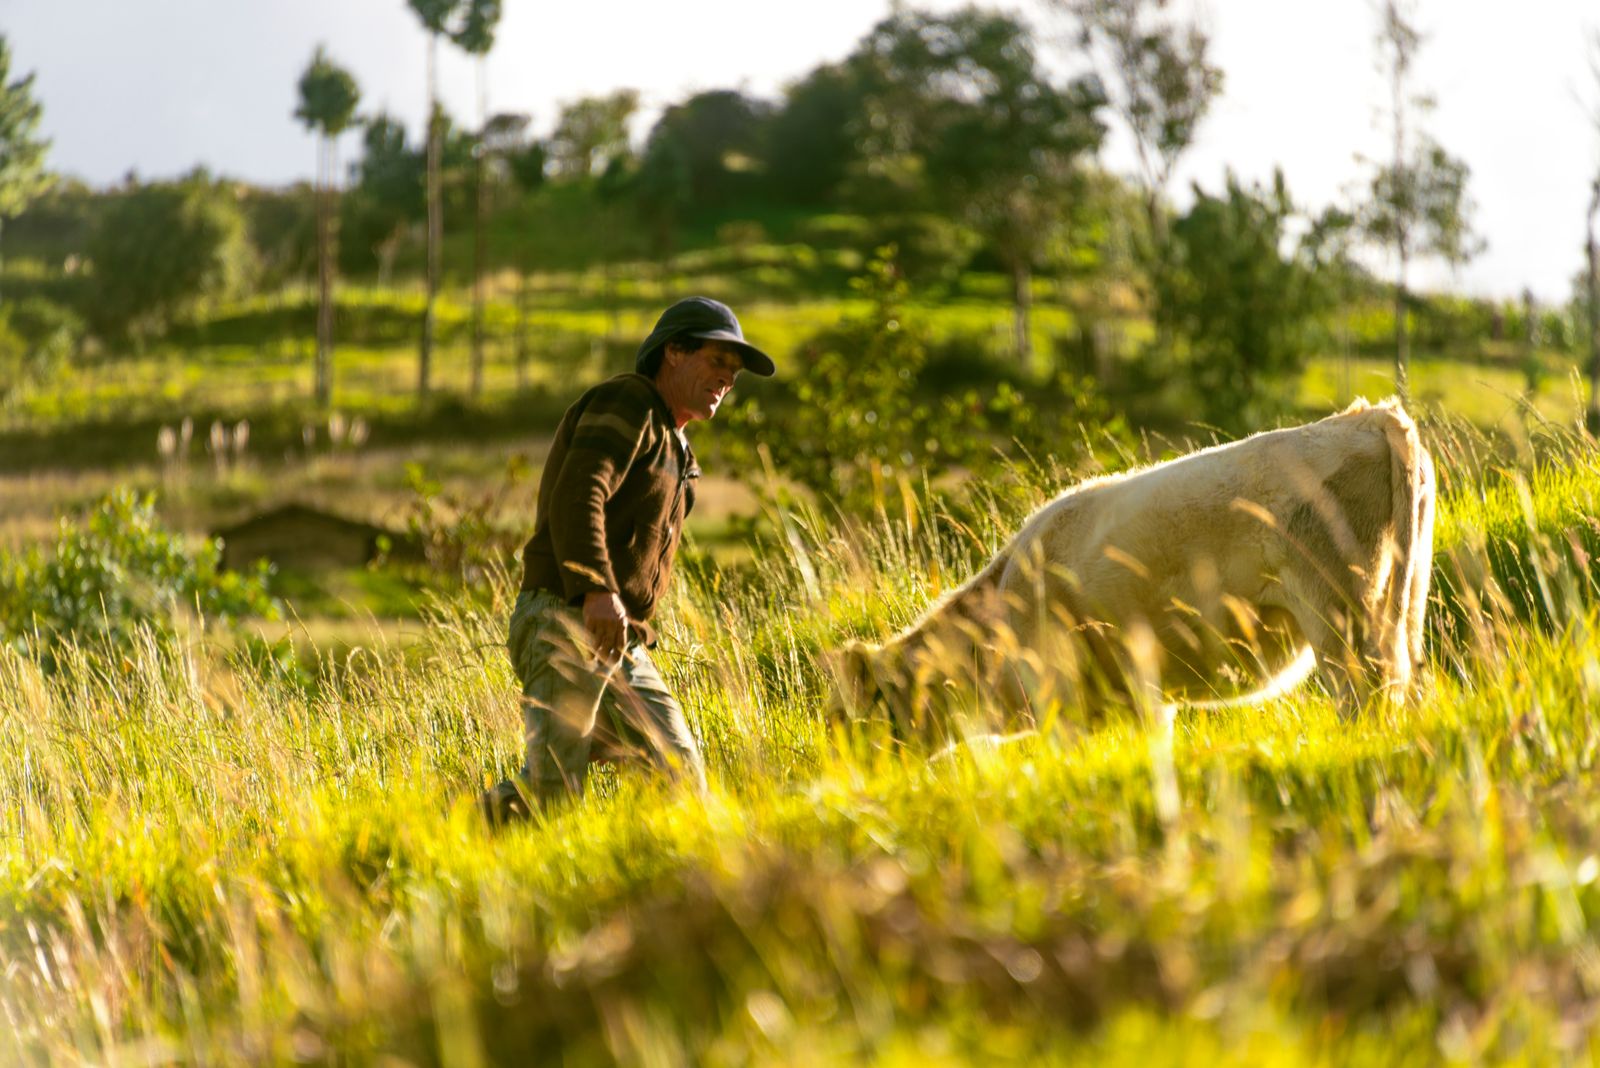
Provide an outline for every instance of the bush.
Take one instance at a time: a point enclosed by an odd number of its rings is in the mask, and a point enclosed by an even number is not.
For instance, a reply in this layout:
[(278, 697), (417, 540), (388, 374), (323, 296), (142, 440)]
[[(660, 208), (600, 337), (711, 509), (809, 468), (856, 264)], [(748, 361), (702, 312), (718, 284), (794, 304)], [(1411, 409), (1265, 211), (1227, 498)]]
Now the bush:
[(797, 239), (804, 243), (818, 249), (859, 249), (870, 245), (872, 226), (868, 219), (858, 215), (826, 214), (812, 217), (800, 225), (797, 232)]
[(758, 494), (770, 489), (764, 478), (767, 458), (784, 477), (860, 516), (882, 508), (894, 489), (960, 469), (989, 470), (1012, 445), (1037, 458), (1075, 459), (1082, 451), (1086, 428), (1118, 430), (1107, 411), (1078, 381), (1067, 377), (1027, 393), (1009, 380), (1014, 371), (997, 378), (987, 357), (969, 339), (932, 351), (920, 324), (906, 313), (910, 289), (897, 269), (892, 245), (881, 250), (853, 287), (871, 307), (802, 343), (793, 362), (799, 370), (772, 389), (770, 407), (753, 396), (732, 411), (716, 433), (732, 470), (743, 472)]
[(90, 242), (94, 297), (91, 313), (98, 330), (107, 333), (127, 332), (139, 337), (164, 330), (170, 321), (204, 298), (223, 298), (240, 293), (256, 264), (236, 186), (198, 173), (177, 182), (145, 185), (121, 194), (104, 212)]
[(1482, 343), (1491, 338), (1494, 332), (1495, 307), (1491, 302), (1464, 297), (1440, 295), (1430, 295), (1414, 299), (1412, 303), (1413, 327), (1413, 342), (1416, 351), (1430, 355), (1472, 359), (1481, 354)]
[(266, 591), (270, 568), (264, 564), (251, 574), (220, 571), (221, 544), (211, 539), (192, 547), (179, 535), (162, 527), (155, 514), (153, 497), (121, 490), (99, 501), (77, 524), (63, 520), (54, 550), (47, 555), (34, 548), (22, 554), (0, 553), (0, 638), (52, 665), (60, 644), (71, 640), (98, 654), (126, 650), (142, 628), (172, 634), (182, 608), (194, 609), (202, 618), (227, 623), (244, 616), (275, 616), (278, 608)]
[(930, 213), (888, 214), (874, 218), (868, 236), (869, 247), (893, 246), (897, 249), (896, 260), (897, 269), (912, 286), (920, 288), (953, 283), (982, 242), (972, 230), (941, 215)]
[(82, 320), (69, 309), (39, 297), (31, 296), (0, 307), (0, 401), (4, 401), (12, 392), (27, 386), (47, 383), (80, 349), (84, 331)]
[(1294, 210), (1279, 174), (1271, 188), (1247, 188), (1229, 173), (1224, 194), (1214, 196), (1196, 188), (1195, 205), (1172, 225), (1172, 266), (1159, 277), (1159, 313), (1167, 326), (1188, 342), (1188, 359), (1184, 369), (1208, 421), (1233, 429), (1259, 425), (1270, 410), (1282, 404), (1306, 358), (1312, 325), (1324, 299), (1316, 287), (1313, 266), (1285, 253), (1286, 229)]

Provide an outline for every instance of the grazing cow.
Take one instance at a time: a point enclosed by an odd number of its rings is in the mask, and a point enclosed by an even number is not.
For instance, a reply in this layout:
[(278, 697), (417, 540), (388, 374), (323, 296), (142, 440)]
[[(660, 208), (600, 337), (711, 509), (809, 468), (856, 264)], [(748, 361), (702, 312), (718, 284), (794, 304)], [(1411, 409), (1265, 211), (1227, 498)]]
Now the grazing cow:
[(882, 646), (850, 642), (832, 660), (840, 687), (836, 711), (851, 715), (881, 702), (900, 730), (944, 735), (963, 707), (1001, 707), (1033, 719), (1053, 704), (1204, 703), (1260, 700), (1321, 671), (1348, 715), (1376, 694), (1404, 700), (1421, 659), (1424, 613), (1430, 580), (1435, 487), (1432, 462), (1409, 415), (1393, 400), (1374, 405), (1359, 399), (1344, 412), (1304, 426), (1266, 432), (1130, 472), (1097, 478), (1067, 490), (1036, 512), (985, 568)]

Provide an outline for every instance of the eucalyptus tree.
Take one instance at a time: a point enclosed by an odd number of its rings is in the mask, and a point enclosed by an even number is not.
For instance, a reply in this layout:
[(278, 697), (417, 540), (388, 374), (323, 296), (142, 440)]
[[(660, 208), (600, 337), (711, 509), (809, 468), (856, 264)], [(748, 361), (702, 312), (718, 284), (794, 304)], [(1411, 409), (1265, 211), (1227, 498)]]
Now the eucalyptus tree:
[(963, 218), (985, 238), (1012, 278), (1015, 352), (1025, 368), (1032, 364), (1030, 319), (1032, 271), (1075, 204), (1081, 162), (1098, 148), (1105, 130), (1097, 115), (1105, 101), (1097, 78), (1087, 75), (1060, 86), (1037, 59), (1028, 27), (1007, 14), (969, 7), (943, 16), (902, 9), (876, 25), (852, 57), (867, 96), (863, 156), (883, 160), (906, 159), (901, 173), (919, 175), (932, 205)]
[(1591, 192), (1587, 209), (1586, 267), (1583, 305), (1586, 313), (1586, 329), (1588, 344), (1588, 366), (1590, 382), (1590, 394), (1585, 420), (1590, 435), (1600, 435), (1600, 241), (1596, 232), (1596, 221), (1600, 214), (1600, 175), (1591, 184)]
[(1172, 318), (1164, 314), (1160, 304), (1172, 292), (1172, 253), (1165, 197), (1180, 160), (1194, 144), (1200, 126), (1224, 86), (1224, 72), (1212, 63), (1211, 35), (1199, 20), (1186, 21), (1173, 14), (1171, 0), (1051, 0), (1054, 5), (1068, 12), (1076, 22), (1078, 42), (1094, 59), (1111, 108), (1131, 138), (1138, 163), (1138, 183), (1144, 198), (1147, 241), (1135, 243), (1148, 283), (1160, 349), (1169, 342), (1165, 326)]
[(1413, 136), (1413, 118), (1433, 105), (1431, 99), (1413, 90), (1413, 68), (1424, 38), (1417, 24), (1414, 0), (1385, 0), (1379, 9), (1378, 64), (1390, 90), (1387, 118), (1391, 140), (1391, 159), (1374, 169), (1362, 218), (1363, 230), (1371, 242), (1388, 248), (1395, 258), (1394, 322), (1396, 390), (1404, 400), (1409, 396), (1408, 278), (1410, 263), (1417, 256), (1437, 256), (1454, 267), (1466, 262), (1485, 247), (1471, 227), (1472, 204), (1466, 192), (1471, 169), (1423, 133)]
[(473, 302), (470, 395), (475, 398), (481, 394), (483, 382), (483, 280), (487, 199), (485, 172), (488, 129), (487, 80), (487, 58), (494, 45), (495, 34), (502, 12), (502, 0), (464, 0), (466, 6), (461, 21), (451, 37), (460, 48), (477, 58), (478, 134), (474, 152), (474, 225)]
[(10, 80), (11, 52), (5, 36), (0, 33), (0, 228), (6, 219), (20, 214), (32, 200), (47, 190), (53, 182), (53, 177), (45, 169), (45, 158), (50, 142), (37, 136), (38, 126), (42, 113), (41, 105), (34, 98), (32, 90), (35, 75), (31, 73), (16, 80)]
[(439, 281), (442, 244), (441, 163), (442, 144), (441, 125), (442, 111), (438, 98), (437, 75), (437, 54), (439, 37), (452, 34), (454, 20), (466, 0), (406, 0), (428, 35), (427, 62), (428, 108), (426, 151), (427, 223), (426, 294), (419, 346), (418, 399), (425, 399), (429, 393), (431, 362), (435, 322), (435, 306)]
[(626, 160), (629, 154), (628, 124), (640, 106), (639, 92), (631, 89), (621, 89), (602, 97), (582, 98), (562, 106), (549, 142), (549, 153), (556, 175), (571, 179), (587, 179), (601, 175), (618, 160)]
[[(1584, 308), (1587, 340), (1587, 357), (1590, 393), (1585, 420), (1590, 435), (1600, 435), (1600, 237), (1597, 233), (1597, 222), (1600, 218), (1600, 173), (1596, 173), (1591, 182), (1586, 214), (1586, 265), (1579, 304)], [(1595, 89), (1600, 91), (1600, 33), (1591, 33), (1589, 40), (1589, 62)], [(1588, 108), (1588, 115), (1593, 132), (1600, 133), (1600, 93), (1596, 93)]]
[(318, 284), (319, 295), (315, 373), (315, 401), (322, 409), (330, 406), (332, 397), (334, 252), (333, 221), (336, 217), (335, 199), (338, 185), (337, 136), (351, 125), (361, 95), (352, 75), (330, 59), (320, 43), (299, 82), (299, 104), (294, 115), (319, 136), (316, 186), (317, 214)]

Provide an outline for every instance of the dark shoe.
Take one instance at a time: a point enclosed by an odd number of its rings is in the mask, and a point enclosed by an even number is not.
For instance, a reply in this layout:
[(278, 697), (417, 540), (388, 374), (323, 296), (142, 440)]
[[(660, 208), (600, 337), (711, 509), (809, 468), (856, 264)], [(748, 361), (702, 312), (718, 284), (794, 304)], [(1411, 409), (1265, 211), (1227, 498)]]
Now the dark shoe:
[(482, 793), (479, 800), (480, 811), (488, 824), (496, 828), (529, 820), (532, 814), (523, 790), (518, 784), (509, 779)]

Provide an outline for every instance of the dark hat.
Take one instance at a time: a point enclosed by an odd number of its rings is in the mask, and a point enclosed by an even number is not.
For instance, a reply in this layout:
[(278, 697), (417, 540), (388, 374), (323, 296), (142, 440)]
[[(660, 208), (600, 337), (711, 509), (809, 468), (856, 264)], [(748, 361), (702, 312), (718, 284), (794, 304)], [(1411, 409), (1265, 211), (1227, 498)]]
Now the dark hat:
[(731, 344), (741, 353), (745, 369), (760, 376), (771, 376), (776, 368), (770, 357), (745, 341), (738, 321), (731, 309), (719, 302), (706, 297), (691, 297), (676, 302), (663, 312), (652, 331), (639, 348), (636, 357), (636, 369), (641, 373), (653, 372), (652, 355), (669, 341), (684, 338), (725, 341)]

